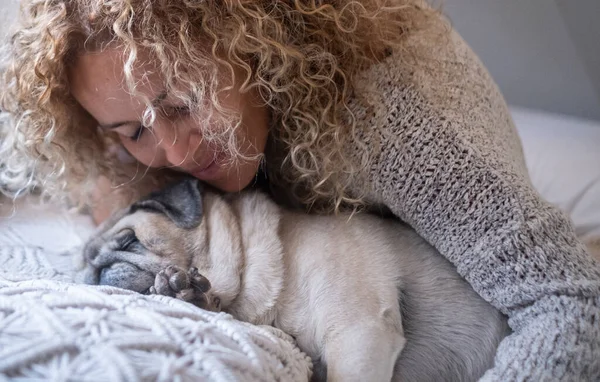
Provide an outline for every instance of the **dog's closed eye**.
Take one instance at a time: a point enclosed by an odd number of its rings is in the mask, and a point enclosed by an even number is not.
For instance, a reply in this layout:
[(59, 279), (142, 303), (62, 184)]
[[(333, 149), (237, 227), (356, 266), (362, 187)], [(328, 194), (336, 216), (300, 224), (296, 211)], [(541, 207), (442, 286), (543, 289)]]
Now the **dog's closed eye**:
[(135, 233), (132, 229), (126, 229), (118, 233), (115, 238), (115, 242), (116, 250), (130, 252), (135, 252), (143, 247)]

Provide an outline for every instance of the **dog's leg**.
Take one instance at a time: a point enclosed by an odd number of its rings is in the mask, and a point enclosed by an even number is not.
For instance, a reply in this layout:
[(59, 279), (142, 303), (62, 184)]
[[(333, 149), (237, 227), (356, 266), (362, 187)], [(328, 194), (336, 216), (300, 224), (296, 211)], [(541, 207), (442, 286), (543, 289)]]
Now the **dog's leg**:
[(355, 323), (341, 329), (336, 327), (336, 333), (328, 337), (325, 344), (324, 355), (327, 371), (327, 381), (371, 381), (375, 382), (382, 381), (388, 382), (392, 380), (394, 366), (405, 343), (404, 335), (382, 322), (370, 322), (368, 323)]
[(190, 303), (203, 309), (213, 311), (220, 311), (220, 301), (218, 297), (212, 297), (210, 294), (211, 285), (208, 279), (198, 273), (197, 268), (191, 268), (187, 271), (176, 266), (171, 265), (156, 275), (154, 286), (149, 289), (150, 294), (156, 294), (170, 296)]

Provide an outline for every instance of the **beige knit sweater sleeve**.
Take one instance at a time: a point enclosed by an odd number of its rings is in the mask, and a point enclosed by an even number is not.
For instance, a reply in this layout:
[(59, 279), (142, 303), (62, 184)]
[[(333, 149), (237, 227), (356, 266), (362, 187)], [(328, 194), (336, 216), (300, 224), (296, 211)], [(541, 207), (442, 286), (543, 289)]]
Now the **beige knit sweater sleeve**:
[(369, 70), (357, 84), (358, 91), (351, 105), (365, 139), (376, 149), (368, 173), (372, 201), (385, 205), (414, 228), (456, 266), (459, 272), (480, 295), (509, 317), (509, 323), (514, 332), (500, 344), (494, 366), (482, 379), (488, 381), (600, 381), (600, 267), (576, 238), (569, 219), (539, 196), (529, 181), (518, 137), (504, 101), (493, 81), (477, 58), (457, 34), (453, 33), (448, 41), (414, 40), (414, 46), (422, 53), (442, 60), (442, 66), (405, 71), (396, 55)]

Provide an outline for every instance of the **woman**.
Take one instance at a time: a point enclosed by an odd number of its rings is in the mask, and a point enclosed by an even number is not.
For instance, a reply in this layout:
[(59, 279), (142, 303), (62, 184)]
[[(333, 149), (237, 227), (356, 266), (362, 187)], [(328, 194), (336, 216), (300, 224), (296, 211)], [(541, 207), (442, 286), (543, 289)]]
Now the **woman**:
[(100, 195), (119, 196), (123, 203), (177, 172), (190, 174), (228, 193), (245, 189), (264, 174), (274, 197), (308, 210), (328, 213), (344, 208), (387, 209), (410, 224), (456, 266), (459, 272), (483, 298), (508, 315), (514, 333), (501, 343), (494, 368), (484, 375), (484, 380), (598, 380), (600, 376), (600, 269), (573, 233), (569, 220), (539, 197), (530, 184), (515, 129), (501, 95), (479, 60), (436, 12), (418, 0), (327, 1), (211, 1), (91, 0), (26, 0), (21, 28), (12, 36), (2, 72), (3, 146), (3, 180), (9, 190), (22, 190), (30, 184), (41, 184), (47, 197), (68, 197), (71, 201), (94, 206), (97, 221), (107, 215)]

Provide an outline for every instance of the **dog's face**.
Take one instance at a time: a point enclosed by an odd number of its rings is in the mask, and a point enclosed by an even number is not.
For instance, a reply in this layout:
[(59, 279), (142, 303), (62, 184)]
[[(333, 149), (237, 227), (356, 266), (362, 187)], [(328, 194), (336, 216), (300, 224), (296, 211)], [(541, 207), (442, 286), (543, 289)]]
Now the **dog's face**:
[(187, 269), (193, 261), (196, 266), (202, 264), (202, 247), (206, 247), (206, 236), (201, 228), (203, 223), (202, 193), (200, 183), (194, 179), (186, 179), (151, 195), (146, 198), (115, 214), (99, 228), (98, 232), (84, 247), (83, 255), (85, 264), (84, 275), (84, 282), (90, 284), (109, 285), (144, 293), (154, 284), (156, 274), (171, 264)]

